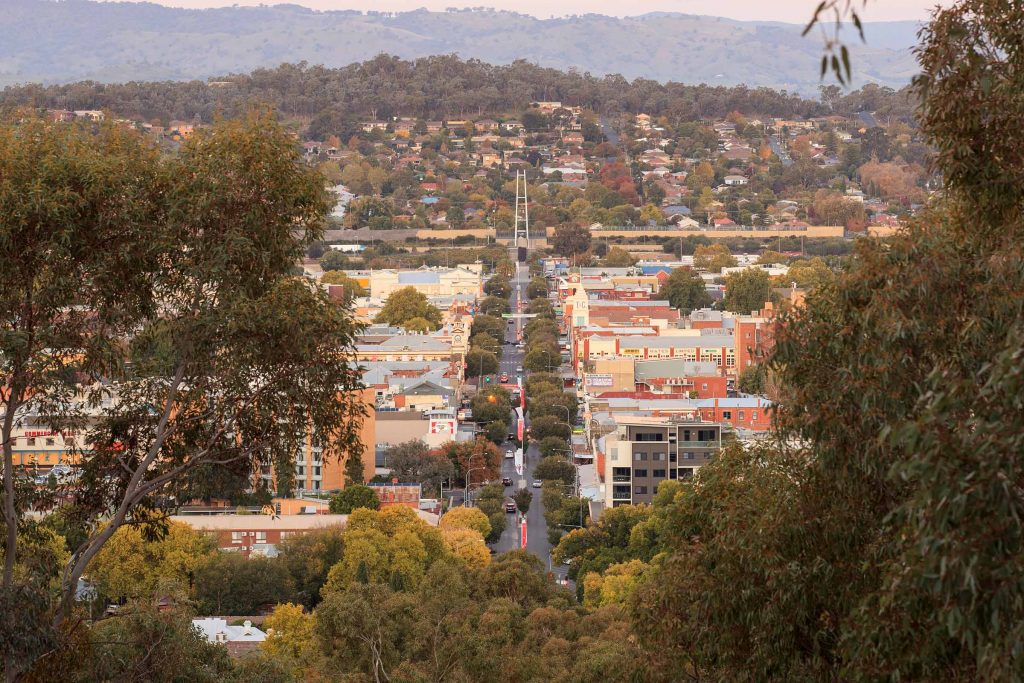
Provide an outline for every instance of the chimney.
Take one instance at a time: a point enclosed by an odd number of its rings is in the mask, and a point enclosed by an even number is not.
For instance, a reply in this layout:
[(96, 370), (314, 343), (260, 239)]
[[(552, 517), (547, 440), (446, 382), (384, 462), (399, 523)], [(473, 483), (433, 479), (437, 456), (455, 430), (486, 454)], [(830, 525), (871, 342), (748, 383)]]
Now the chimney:
[(249, 620), (245, 620), (243, 623), (243, 635), (249, 636), (252, 635), (252, 622)]

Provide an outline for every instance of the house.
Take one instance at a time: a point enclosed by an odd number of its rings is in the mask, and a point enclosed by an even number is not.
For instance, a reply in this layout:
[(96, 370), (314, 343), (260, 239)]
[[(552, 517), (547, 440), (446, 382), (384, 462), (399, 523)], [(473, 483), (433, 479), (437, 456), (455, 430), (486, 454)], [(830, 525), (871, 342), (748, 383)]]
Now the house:
[(562, 134), (562, 142), (566, 144), (575, 145), (582, 145), (584, 141), (584, 137), (581, 132), (571, 131), (567, 131)]
[(267, 634), (253, 625), (251, 621), (245, 620), (241, 626), (229, 625), (225, 619), (216, 617), (192, 619), (192, 626), (205, 637), (208, 642), (223, 645), (231, 657), (238, 657), (257, 650), (260, 644), (266, 640)]
[(519, 120), (510, 120), (502, 123), (500, 125), (501, 130), (506, 132), (520, 134), (524, 131), (524, 126)]
[(725, 185), (730, 186), (743, 186), (748, 184), (748, 180), (745, 176), (739, 175), (728, 175), (724, 177), (724, 181)]
[(74, 113), (75, 118), (83, 119), (87, 119), (94, 122), (102, 122), (104, 119), (104, 112), (97, 110), (75, 110)]
[(474, 129), (485, 132), (496, 132), (499, 128), (499, 123), (492, 119), (482, 119), (474, 122)]

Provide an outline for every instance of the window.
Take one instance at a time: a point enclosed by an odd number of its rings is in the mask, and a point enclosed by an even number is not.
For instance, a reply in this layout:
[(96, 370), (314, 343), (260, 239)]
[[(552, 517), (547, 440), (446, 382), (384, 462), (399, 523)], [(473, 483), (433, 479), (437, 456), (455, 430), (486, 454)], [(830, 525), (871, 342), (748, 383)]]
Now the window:
[(683, 459), (688, 460), (693, 460), (694, 458), (694, 453), (692, 452), (687, 452), (683, 453)]
[(752, 411), (751, 416), (751, 420), (756, 422), (758, 419), (758, 412), (756, 411)]
[(738, 412), (738, 417), (740, 421), (744, 420), (745, 415), (745, 411), (741, 410), (739, 411)]
[(46, 437), (45, 444), (47, 446), (54, 446), (55, 444), (55, 439), (51, 437), (47, 438)]
[(685, 479), (692, 478), (694, 470), (694, 468), (679, 468), (679, 477)]
[(242, 532), (232, 532), (231, 535), (232, 539), (232, 543), (242, 543)]
[(256, 543), (266, 543), (266, 531), (256, 531)]
[[(727, 420), (732, 419), (732, 415), (731, 411), (723, 411), (723, 419)], [(740, 413), (740, 416), (742, 420), (742, 413)]]
[(638, 486), (634, 488), (634, 493), (640, 495), (648, 494), (647, 493), (647, 487), (645, 486)]
[(319, 466), (314, 466), (313, 469), (313, 476), (317, 476), (315, 477), (321, 476), (321, 467)]
[(652, 459), (655, 461), (664, 461), (666, 456), (666, 453), (662, 452), (655, 452), (657, 453), (652, 453)]
[(677, 456), (674, 452), (672, 455), (671, 453), (669, 460), (671, 463), (675, 463), (677, 460)]
[(635, 470), (634, 471), (634, 477), (638, 478), (643, 477), (647, 477), (648, 475), (647, 470), (645, 469), (637, 469)]
[(638, 442), (664, 441), (664, 433), (660, 432), (636, 432), (634, 440)]
[(296, 474), (300, 477), (304, 477), (305, 475), (305, 468), (302, 466), (297, 466), (297, 470)]
[(662, 469), (657, 469), (653, 470), (653, 477), (656, 478), (665, 478), (666, 474), (666, 470)]
[(26, 438), (26, 445), (32, 447), (36, 446), (36, 439), (33, 437), (28, 437), (30, 438)]
[(702, 390), (707, 390), (708, 388), (708, 384), (706, 383), (702, 383)]
[(673, 480), (677, 479), (677, 472), (674, 468), (669, 471), (669, 477), (672, 481)]
[(636, 452), (634, 455), (634, 459), (640, 461), (646, 461), (649, 455), (645, 452)]

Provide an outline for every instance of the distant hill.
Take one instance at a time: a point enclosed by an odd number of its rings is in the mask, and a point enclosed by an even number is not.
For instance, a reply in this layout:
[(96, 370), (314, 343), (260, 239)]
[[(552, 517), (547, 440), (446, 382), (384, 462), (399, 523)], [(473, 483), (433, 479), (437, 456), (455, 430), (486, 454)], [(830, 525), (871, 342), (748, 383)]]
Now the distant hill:
[[(452, 53), (497, 64), (523, 59), (545, 66), (603, 75), (617, 73), (625, 77), (720, 85), (766, 86), (807, 93), (817, 91), (821, 45), (815, 38), (800, 39), (800, 26), (777, 23), (740, 22), (712, 17), (659, 13), (629, 18), (588, 15), (544, 20), (509, 12), (490, 10), (361, 14), (353, 11), (318, 12), (294, 5), (200, 10), (173, 9), (150, 3), (34, 0), (4, 0), (0, 21), (0, 86), (28, 82), (54, 83), (87, 80), (106, 82), (198, 79), (297, 61), (336, 67), (387, 53), (406, 58)], [(888, 22), (864, 25), (869, 45), (852, 47), (857, 84), (872, 82), (897, 88), (906, 85), (917, 69), (909, 49), (916, 41), (916, 22)]]

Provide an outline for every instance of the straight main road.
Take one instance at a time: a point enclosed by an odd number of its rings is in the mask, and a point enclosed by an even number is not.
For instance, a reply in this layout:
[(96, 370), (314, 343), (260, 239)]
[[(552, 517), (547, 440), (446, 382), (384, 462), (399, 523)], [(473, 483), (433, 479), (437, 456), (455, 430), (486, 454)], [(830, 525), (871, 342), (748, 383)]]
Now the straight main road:
[[(532, 473), (540, 458), (539, 450), (535, 442), (530, 440), (528, 449), (524, 456), (524, 473), (522, 477), (516, 473), (513, 459), (503, 458), (502, 476), (512, 478), (513, 485), (505, 489), (509, 497), (520, 488), (529, 487), (534, 495), (526, 516), (527, 526), (527, 550), (536, 555), (549, 569), (551, 545), (548, 541), (544, 511), (539, 488), (532, 488)], [(502, 373), (507, 373), (511, 382), (517, 381), (520, 376), (525, 377), (521, 372), (524, 351), (517, 346), (525, 320), (520, 318), (513, 318), (513, 323), (507, 326), (505, 343), (500, 365)], [(508, 524), (500, 540), (494, 545), (498, 553), (520, 548), (520, 514), (507, 514)], [(525, 302), (525, 292), (529, 279), (528, 269), (524, 267), (512, 281), (510, 304), (513, 312), (518, 312), (519, 300)], [(551, 569), (560, 578), (564, 578), (565, 567), (556, 567)], [(511, 430), (514, 434), (518, 428), (513, 417)], [(514, 446), (505, 444), (506, 449)], [(529, 424), (528, 418), (525, 427)]]

